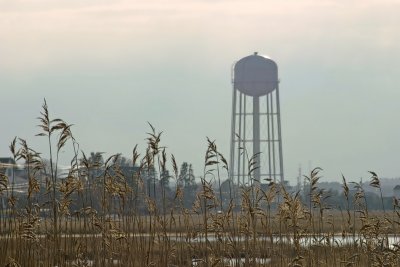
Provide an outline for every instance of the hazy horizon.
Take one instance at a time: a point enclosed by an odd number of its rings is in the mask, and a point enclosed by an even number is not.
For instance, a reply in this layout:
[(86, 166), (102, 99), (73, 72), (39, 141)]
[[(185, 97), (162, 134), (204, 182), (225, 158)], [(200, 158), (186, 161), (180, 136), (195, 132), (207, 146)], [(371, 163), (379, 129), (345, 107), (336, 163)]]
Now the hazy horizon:
[[(0, 88), (3, 125), (0, 135), (0, 157), (11, 156), (8, 147), (14, 136), (26, 139), (33, 148), (47, 156), (46, 140), (33, 136), (40, 131), (36, 126), (43, 99), (47, 99), (51, 116), (73, 124), (72, 131), (84, 152), (101, 151), (110, 154), (120, 153), (129, 158), (136, 143), (144, 154), (146, 133), (150, 131), (149, 122), (159, 131), (163, 131), (162, 142), (176, 158), (179, 164), (185, 161), (193, 164), (196, 176), (202, 175), (204, 153), (207, 145), (206, 137), (215, 140), (221, 152), (228, 158), (229, 151), (232, 96), (231, 67), (235, 61), (256, 51), (269, 56), (278, 63), (280, 83), (284, 169), (286, 179), (294, 184), (301, 164), (304, 174), (312, 167), (322, 167), (322, 181), (340, 181), (342, 173), (350, 180), (369, 179), (369, 169), (382, 177), (400, 177), (400, 126), (398, 122), (400, 91), (397, 86), (400, 82), (400, 31), (399, 2), (371, 0), (361, 1), (245, 1), (170, 0), (140, 1), (64, 1), (32, 0), (8, 1), (0, 0)], [(61, 155), (61, 162), (66, 165), (71, 159), (70, 148)]]

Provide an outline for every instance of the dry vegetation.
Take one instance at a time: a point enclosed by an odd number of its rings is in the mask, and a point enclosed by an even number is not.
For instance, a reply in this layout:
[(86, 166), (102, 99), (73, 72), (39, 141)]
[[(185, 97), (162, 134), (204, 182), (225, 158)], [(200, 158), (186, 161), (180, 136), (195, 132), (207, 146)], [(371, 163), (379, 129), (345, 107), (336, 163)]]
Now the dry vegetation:
[[(120, 169), (118, 162), (119, 155), (113, 155), (104, 162), (102, 166), (88, 161), (85, 155), (79, 160), (79, 147), (72, 134), (70, 125), (59, 119), (50, 120), (46, 102), (40, 117), (41, 135), (49, 140), (50, 168), (45, 167), (39, 153), (30, 148), (23, 139), (14, 139), (10, 146), (14, 161), (24, 161), (29, 179), (29, 190), (25, 196), (14, 193), (14, 177), (8, 177), (2, 174), (0, 178), (0, 196), (8, 202), (0, 211), (0, 263), (4, 266), (261, 266), (400, 266), (400, 247), (397, 240), (400, 218), (400, 205), (394, 198), (394, 210), (373, 213), (368, 210), (363, 189), (359, 184), (355, 193), (350, 192), (347, 182), (343, 176), (343, 191), (348, 203), (346, 210), (333, 210), (325, 204), (322, 192), (317, 186), (320, 169), (314, 169), (309, 176), (310, 194), (308, 203), (303, 203), (298, 194), (289, 193), (279, 184), (270, 183), (268, 189), (262, 190), (256, 185), (238, 190), (231, 188), (223, 206), (221, 192), (215, 192), (211, 180), (219, 183), (220, 172), (228, 172), (227, 162), (212, 141), (208, 140), (200, 189), (191, 209), (185, 208), (182, 202), (184, 192), (177, 182), (174, 197), (169, 198), (163, 188), (153, 196), (146, 191), (144, 175), (154, 168), (161, 175), (171, 164), (172, 178), (178, 180), (178, 167), (173, 156), (167, 156), (166, 150), (161, 144), (161, 134), (156, 132), (154, 127), (148, 137), (148, 149), (141, 157), (135, 148), (132, 155), (132, 164), (138, 166), (138, 172), (127, 178)], [(57, 166), (60, 150), (67, 144), (71, 144), (75, 153), (68, 176), (61, 181), (56, 178), (58, 174)], [(371, 187), (381, 188), (378, 176), (372, 172)], [(354, 194), (357, 210), (350, 210), (350, 194)], [(100, 168), (104, 171), (93, 179), (89, 179), (95, 170)], [(22, 209), (18, 202), (24, 202)]]

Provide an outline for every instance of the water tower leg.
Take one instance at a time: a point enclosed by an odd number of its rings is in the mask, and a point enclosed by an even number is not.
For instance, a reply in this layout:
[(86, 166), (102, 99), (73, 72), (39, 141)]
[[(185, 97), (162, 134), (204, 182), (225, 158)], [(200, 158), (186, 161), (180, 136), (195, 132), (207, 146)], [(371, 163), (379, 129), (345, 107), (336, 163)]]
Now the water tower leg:
[(281, 127), (280, 110), (279, 91), (279, 85), (277, 85), (276, 92), (277, 110), (277, 119), (278, 129), (279, 147), (279, 159), (280, 167), (279, 165), (280, 170), (280, 174), (281, 184), (284, 184), (284, 179), (283, 160), (282, 142)]
[(230, 163), (229, 167), (230, 173), (230, 179), (233, 180), (234, 178), (234, 164), (235, 152), (236, 146), (235, 148), (235, 143), (236, 135), (235, 137), (236, 125), (236, 93), (237, 93), (236, 89), (233, 89), (232, 104), (232, 109), (231, 126), (231, 130), (230, 157)]
[(260, 180), (260, 111), (259, 98), (260, 97), (257, 96), (253, 97), (253, 155), (257, 155), (255, 158), (256, 164), (253, 166), (257, 169), (253, 172), (253, 177), (258, 183), (262, 182)]

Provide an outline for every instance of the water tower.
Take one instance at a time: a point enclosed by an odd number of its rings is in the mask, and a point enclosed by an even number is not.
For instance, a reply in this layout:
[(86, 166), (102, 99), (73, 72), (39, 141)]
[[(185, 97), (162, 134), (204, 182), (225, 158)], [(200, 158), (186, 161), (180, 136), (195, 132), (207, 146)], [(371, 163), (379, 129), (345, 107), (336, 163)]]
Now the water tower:
[[(234, 64), (232, 76), (233, 88), (230, 156), (230, 178), (239, 185), (258, 183), (266, 183), (265, 179), (270, 179), (274, 181), (284, 183), (281, 130), (279, 94), (279, 84), (277, 64), (271, 59), (265, 56), (258, 55), (257, 52), (252, 55), (242, 58)], [(249, 166), (249, 159), (255, 154), (254, 161), (255, 165)], [(256, 168), (249, 178), (249, 169)]]

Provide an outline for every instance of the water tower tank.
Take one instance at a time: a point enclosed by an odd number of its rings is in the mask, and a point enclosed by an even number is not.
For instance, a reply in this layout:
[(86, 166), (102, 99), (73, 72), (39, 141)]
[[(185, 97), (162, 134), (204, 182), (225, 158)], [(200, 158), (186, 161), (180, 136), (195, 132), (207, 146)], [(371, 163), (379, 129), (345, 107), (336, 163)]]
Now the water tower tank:
[(241, 92), (249, 96), (262, 96), (267, 94), (271, 92), (276, 88), (278, 81), (278, 75), (277, 64), (271, 59), (265, 56), (261, 56), (256, 53), (252, 55), (248, 56), (241, 59), (235, 64), (234, 69), (234, 87)]

